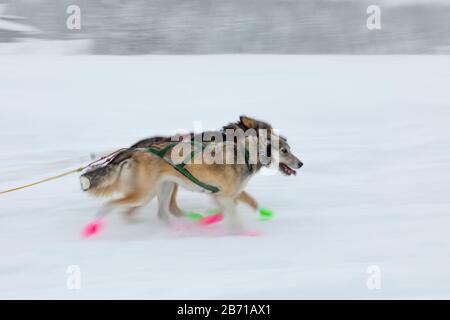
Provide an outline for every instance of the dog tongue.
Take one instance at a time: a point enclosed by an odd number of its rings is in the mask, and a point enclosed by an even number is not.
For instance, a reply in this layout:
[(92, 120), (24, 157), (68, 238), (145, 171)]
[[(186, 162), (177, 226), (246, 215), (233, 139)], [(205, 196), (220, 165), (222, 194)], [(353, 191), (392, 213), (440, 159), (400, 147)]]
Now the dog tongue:
[(289, 174), (292, 175), (292, 174), (295, 175), (298, 173), (293, 169), (292, 169), (288, 166), (286, 166), (286, 168)]

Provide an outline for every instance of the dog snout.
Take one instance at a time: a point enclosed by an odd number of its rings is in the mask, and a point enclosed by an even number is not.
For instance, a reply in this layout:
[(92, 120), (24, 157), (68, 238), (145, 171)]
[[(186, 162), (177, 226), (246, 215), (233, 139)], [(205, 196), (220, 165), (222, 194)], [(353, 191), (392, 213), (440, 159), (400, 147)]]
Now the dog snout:
[(303, 166), (303, 163), (300, 161), (298, 161), (297, 166), (298, 170), (299, 169)]

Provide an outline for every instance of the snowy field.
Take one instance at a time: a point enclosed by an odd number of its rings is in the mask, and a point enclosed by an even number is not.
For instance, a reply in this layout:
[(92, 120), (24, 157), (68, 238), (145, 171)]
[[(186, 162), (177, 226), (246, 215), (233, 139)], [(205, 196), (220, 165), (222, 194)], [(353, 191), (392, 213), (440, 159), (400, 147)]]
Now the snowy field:
[[(134, 221), (127, 221), (118, 213), (110, 216), (103, 231), (89, 240), (80, 238), (80, 231), (94, 216), (102, 201), (81, 193), (77, 174), (28, 189), (0, 196), (0, 298), (67, 299), (97, 298), (200, 299), (236, 298), (247, 299), (341, 298), (345, 299), (450, 298), (450, 56), (236, 56), (51, 57), (41, 56), (0, 56), (0, 191), (84, 165), (92, 152), (103, 152), (127, 146), (144, 137), (193, 129), (193, 121), (202, 120), (205, 129), (216, 129), (244, 114), (267, 120), (288, 138), (293, 150), (305, 164), (296, 177), (259, 175), (250, 182), (247, 189), (262, 205), (273, 210), (277, 217), (270, 221), (258, 221), (256, 214), (244, 206), (239, 207), (248, 229), (262, 231), (261, 237), (221, 236), (222, 224), (179, 231), (165, 227), (156, 220), (156, 202), (141, 211)], [(215, 206), (207, 196), (183, 191), (178, 199), (184, 210), (204, 211)], [(81, 271), (81, 290), (69, 290), (66, 285), (69, 265), (78, 265)], [(367, 289), (367, 268), (374, 265), (381, 269), (381, 289)]]

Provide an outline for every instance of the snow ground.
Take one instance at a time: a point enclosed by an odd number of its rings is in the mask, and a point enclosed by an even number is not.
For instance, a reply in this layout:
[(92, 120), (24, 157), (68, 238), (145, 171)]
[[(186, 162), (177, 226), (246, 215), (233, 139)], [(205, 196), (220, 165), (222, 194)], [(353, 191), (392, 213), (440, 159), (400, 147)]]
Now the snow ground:
[[(247, 189), (262, 205), (275, 211), (276, 219), (266, 222), (258, 221), (254, 213), (241, 205), (240, 210), (249, 228), (263, 231), (262, 237), (220, 236), (221, 224), (180, 234), (162, 226), (155, 217), (155, 203), (141, 211), (135, 223), (126, 222), (118, 213), (110, 217), (103, 232), (89, 240), (80, 239), (80, 229), (91, 220), (102, 201), (82, 193), (75, 175), (32, 188), (0, 196), (0, 298), (125, 298), (176, 299), (221, 298), (287, 299), (302, 298), (363, 298), (450, 298), (450, 127), (450, 56), (143, 56), (139, 57), (27, 56), (0, 56), (0, 190), (81, 166), (92, 152), (101, 152), (127, 146), (141, 138), (157, 134), (170, 134), (179, 129), (191, 130), (195, 120), (202, 120), (206, 129), (215, 129), (245, 113), (269, 121), (289, 138), (291, 146), (305, 164), (296, 177), (260, 175), (252, 180)], [(207, 196), (183, 192), (178, 200), (184, 209), (205, 210), (214, 206)], [(68, 265), (78, 265), (81, 270), (81, 290), (69, 290), (66, 286)], [(368, 290), (366, 269), (373, 264), (381, 268), (381, 290)]]

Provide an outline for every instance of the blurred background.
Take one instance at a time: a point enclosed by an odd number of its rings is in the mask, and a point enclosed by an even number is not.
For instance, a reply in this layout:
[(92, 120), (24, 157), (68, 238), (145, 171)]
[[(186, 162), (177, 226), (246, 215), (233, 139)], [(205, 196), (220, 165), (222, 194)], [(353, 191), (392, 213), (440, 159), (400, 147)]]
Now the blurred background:
[[(361, 0), (230, 0), (223, 1), (201, 0), (0, 0), (0, 53), (51, 53), (127, 55), (136, 54), (210, 54), (233, 53), (299, 54), (450, 54), (450, 1), (414, 0), (367, 1)], [(378, 5), (381, 9), (381, 30), (369, 30), (366, 25), (368, 5)], [(65, 25), (69, 15), (66, 11), (69, 5), (78, 5), (81, 9), (81, 30), (69, 30)]]

